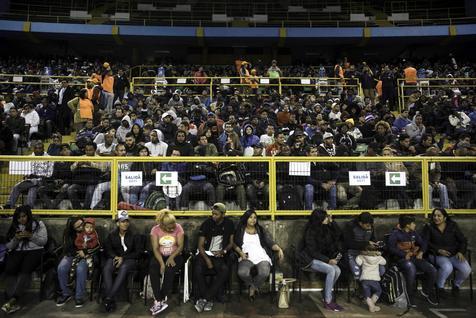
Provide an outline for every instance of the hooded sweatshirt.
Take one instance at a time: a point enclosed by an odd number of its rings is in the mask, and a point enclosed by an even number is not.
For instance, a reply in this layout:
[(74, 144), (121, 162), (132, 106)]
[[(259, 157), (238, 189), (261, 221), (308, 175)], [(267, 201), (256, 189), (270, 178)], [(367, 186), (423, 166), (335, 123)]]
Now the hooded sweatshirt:
[[(241, 138), (241, 143), (243, 148), (252, 147), (260, 142), (260, 138), (256, 135), (255, 134), (255, 130), (253, 126), (249, 124), (246, 124), (243, 129), (243, 135)], [(246, 132), (246, 130), (249, 126), (252, 130), (252, 131), (251, 135), (247, 135)]]
[[(127, 133), (131, 131), (132, 127), (131, 120), (129, 116), (127, 115), (123, 117), (121, 121), (121, 125), (118, 128), (116, 134), (117, 140), (120, 142), (124, 142), (126, 137)], [(123, 120), (124, 121), (126, 121), (129, 123), (129, 127), (127, 128), (122, 125)]]
[(158, 142), (156, 143), (149, 142), (145, 143), (145, 148), (146, 146), (149, 150), (151, 154), (151, 156), (165, 156), (168, 146), (168, 144), (163, 141), (164, 136), (162, 132), (158, 129), (154, 129), (154, 130), (157, 134), (158, 138)]
[(386, 260), (382, 257), (380, 252), (376, 251), (362, 251), (362, 253), (356, 257), (356, 264), (362, 267), (360, 279), (361, 280), (379, 281), (381, 280), (379, 272), (379, 265), (386, 265)]
[(180, 155), (183, 156), (193, 156), (194, 154), (194, 150), (192, 145), (185, 140), (184, 142), (179, 142), (177, 139), (178, 130), (175, 134), (175, 139), (173, 143), (168, 146), (166, 155), (169, 157), (174, 149), (178, 149), (180, 151)]

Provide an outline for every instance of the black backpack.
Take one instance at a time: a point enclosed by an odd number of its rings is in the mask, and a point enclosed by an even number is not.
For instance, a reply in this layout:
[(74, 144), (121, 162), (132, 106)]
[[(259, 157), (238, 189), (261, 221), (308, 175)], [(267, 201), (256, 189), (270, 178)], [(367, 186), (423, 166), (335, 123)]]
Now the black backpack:
[(291, 185), (285, 185), (282, 189), (278, 194), (278, 209), (281, 210), (302, 210), (303, 208), (303, 204), (302, 199), (301, 197), (300, 199), (297, 191), (295, 187)]
[(392, 266), (386, 271), (381, 280), (382, 294), (381, 298), (389, 304), (399, 308), (403, 308), (405, 309), (409, 307), (409, 298), (406, 287), (405, 279), (403, 273), (398, 270), (397, 266)]

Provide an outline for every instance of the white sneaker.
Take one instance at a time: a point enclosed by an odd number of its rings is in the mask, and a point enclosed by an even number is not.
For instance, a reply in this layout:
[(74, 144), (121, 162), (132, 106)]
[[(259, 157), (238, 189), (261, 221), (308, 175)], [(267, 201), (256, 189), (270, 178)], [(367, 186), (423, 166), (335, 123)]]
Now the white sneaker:
[(154, 305), (153, 308), (155, 310), (151, 310), (152, 314), (152, 315), (156, 315), (165, 310), (168, 306), (169, 305), (165, 302), (158, 302), (157, 306)]

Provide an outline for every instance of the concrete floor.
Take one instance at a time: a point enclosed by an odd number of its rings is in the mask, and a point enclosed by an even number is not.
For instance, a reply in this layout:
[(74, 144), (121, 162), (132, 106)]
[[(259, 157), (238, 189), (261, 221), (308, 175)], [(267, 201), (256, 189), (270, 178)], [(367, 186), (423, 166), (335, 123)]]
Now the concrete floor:
[[(183, 304), (179, 306), (176, 295), (173, 295), (166, 310), (157, 316), (164, 317), (280, 317), (343, 317), (397, 317), (402, 311), (381, 303), (382, 310), (377, 313), (369, 313), (365, 305), (356, 298), (352, 299), (350, 303), (346, 303), (346, 295), (340, 294), (338, 298), (340, 304), (345, 308), (344, 312), (338, 313), (330, 312), (322, 308), (321, 292), (309, 292), (304, 294), (302, 303), (297, 302), (297, 297), (292, 299), (291, 308), (287, 309), (278, 309), (276, 301), (272, 303), (267, 295), (260, 296), (253, 304), (249, 302), (246, 296), (231, 295), (231, 301), (224, 304), (215, 304), (214, 311), (198, 314), (191, 303)], [(56, 317), (60, 318), (77, 317), (150, 317), (149, 306), (145, 307), (142, 299), (135, 299), (133, 303), (120, 302), (116, 311), (110, 314), (106, 314), (100, 305), (95, 302), (87, 302), (83, 308), (74, 308), (74, 300), (61, 307), (56, 307), (54, 301), (37, 302), (37, 294), (30, 294), (22, 302), (25, 306), (18, 312), (8, 316), (15, 317)], [(424, 317), (454, 318), (475, 317), (476, 313), (476, 302), (470, 300), (468, 291), (462, 291), (459, 297), (450, 296), (443, 300), (439, 306), (428, 306), (426, 302), (420, 298), (416, 299), (417, 308), (402, 316), (411, 318)], [(8, 317), (2, 311), (0, 317)], [(29, 298), (32, 302), (27, 304)]]

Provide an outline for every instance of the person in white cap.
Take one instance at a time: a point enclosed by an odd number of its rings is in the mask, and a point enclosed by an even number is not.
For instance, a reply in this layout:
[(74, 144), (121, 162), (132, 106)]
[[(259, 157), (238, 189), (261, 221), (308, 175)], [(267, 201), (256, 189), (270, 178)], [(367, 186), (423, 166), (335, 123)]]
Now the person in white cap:
[(140, 252), (137, 237), (129, 228), (130, 226), (128, 211), (124, 210), (119, 210), (117, 214), (116, 223), (117, 227), (109, 234), (104, 244), (106, 259), (102, 272), (104, 284), (103, 290), (104, 294), (103, 304), (107, 312), (112, 312), (115, 308), (115, 297), (119, 289), (127, 277), (128, 273), (136, 267), (138, 257)]
[(321, 155), (334, 157), (336, 154), (336, 146), (334, 143), (334, 138), (333, 134), (329, 132), (325, 132), (323, 135), (323, 141), (319, 146), (318, 148), (320, 156)]

